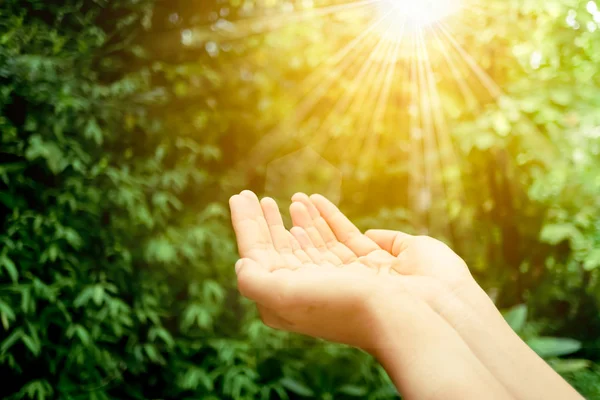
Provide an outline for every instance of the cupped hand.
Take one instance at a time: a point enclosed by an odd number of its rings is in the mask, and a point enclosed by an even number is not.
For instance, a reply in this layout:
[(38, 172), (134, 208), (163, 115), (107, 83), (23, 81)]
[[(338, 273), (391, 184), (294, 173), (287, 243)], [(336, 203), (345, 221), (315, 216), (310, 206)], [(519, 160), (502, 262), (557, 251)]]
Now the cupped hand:
[(430, 237), (413, 236), (400, 232), (381, 230), (371, 230), (363, 234), (330, 201), (319, 195), (310, 196), (300, 193), (293, 196), (293, 203), (290, 209), (295, 229), (302, 229), (309, 234), (312, 242), (324, 253), (333, 253), (332, 263), (339, 259), (349, 259), (354, 255), (361, 258), (385, 257), (381, 250), (395, 258), (391, 265), (392, 270), (403, 277), (402, 281), (404, 289), (427, 304), (455, 330), (479, 359), (516, 398), (523, 399), (546, 398), (577, 399), (582, 398), (517, 336), (505, 321), (491, 300), (472, 277), (465, 262), (445, 244)]
[(382, 279), (381, 275), (389, 275), (393, 270), (393, 264), (398, 261), (387, 252), (377, 249), (363, 258), (350, 253), (343, 254), (321, 247), (314, 246), (308, 232), (298, 226), (290, 232), (285, 229), (277, 204), (268, 197), (260, 201), (253, 192), (245, 191), (239, 195), (233, 196), (230, 201), (233, 225), (236, 233), (241, 259), (237, 266), (239, 289), (243, 295), (257, 302), (263, 321), (269, 326), (365, 348), (373, 346), (375, 340), (372, 336), (376, 315), (372, 301), (374, 295), (393, 284), (389, 279)]
[(318, 218), (313, 223), (304, 223), (309, 211), (303, 204), (295, 203), (291, 206), (293, 219), (301, 225), (286, 231), (276, 203), (268, 198), (261, 201), (251, 192), (245, 191), (230, 200), (233, 225), (236, 233), (241, 260), (236, 266), (239, 290), (244, 295), (257, 303), (262, 319), (268, 326), (359, 347), (370, 352), (378, 358), (407, 399), (415, 398), (446, 399), (508, 399), (506, 391), (475, 356), (457, 332), (429, 306), (413, 293), (421, 287), (428, 287), (403, 274), (399, 259), (381, 248), (372, 240), (364, 236), (331, 203), (323, 203), (322, 211), (328, 216), (329, 224)]
[(392, 268), (401, 275), (429, 277), (440, 281), (452, 288), (458, 288), (467, 282), (472, 281), (472, 277), (466, 264), (458, 255), (442, 242), (426, 236), (413, 236), (402, 232), (383, 230), (370, 230), (363, 234), (336, 206), (323, 196), (317, 195), (308, 196), (302, 193), (298, 193), (292, 197), (291, 215), (295, 226), (300, 227), (307, 231), (315, 244), (321, 249), (328, 249), (340, 258), (347, 258), (353, 255), (362, 256), (367, 256), (382, 250), (396, 258)]

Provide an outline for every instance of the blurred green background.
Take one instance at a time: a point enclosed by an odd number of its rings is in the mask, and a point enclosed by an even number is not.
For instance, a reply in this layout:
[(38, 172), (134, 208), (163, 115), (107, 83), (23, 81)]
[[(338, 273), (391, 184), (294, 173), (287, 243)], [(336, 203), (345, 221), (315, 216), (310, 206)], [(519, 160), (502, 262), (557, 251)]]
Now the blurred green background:
[(363, 228), (388, 228), (430, 234), (447, 242), (468, 262), (476, 276), (514, 328), (587, 398), (600, 400), (600, 13), (595, 2), (571, 0), (491, 0), (475, 3), (440, 27), (401, 41), (387, 40), (372, 24), (378, 13), (366, 1), (349, 8), (336, 1), (230, 0), (3, 0), (0, 11), (0, 396), (9, 399), (392, 399), (398, 396), (385, 374), (369, 356), (357, 350), (273, 331), (261, 324), (252, 305), (238, 296), (232, 267), (237, 257), (227, 209), (228, 196), (248, 188), (286, 202), (295, 190), (329, 194)]

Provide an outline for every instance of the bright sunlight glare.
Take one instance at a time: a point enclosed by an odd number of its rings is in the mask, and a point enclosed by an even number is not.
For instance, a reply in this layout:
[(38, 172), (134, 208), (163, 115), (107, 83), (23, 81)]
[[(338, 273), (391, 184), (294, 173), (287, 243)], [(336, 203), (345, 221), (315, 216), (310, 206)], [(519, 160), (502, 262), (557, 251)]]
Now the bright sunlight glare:
[(399, 32), (404, 32), (424, 29), (436, 23), (440, 22), (446, 18), (458, 12), (461, 8), (462, 0), (384, 0), (376, 2), (376, 6), (381, 17), (386, 16), (393, 20), (394, 28), (390, 29)]

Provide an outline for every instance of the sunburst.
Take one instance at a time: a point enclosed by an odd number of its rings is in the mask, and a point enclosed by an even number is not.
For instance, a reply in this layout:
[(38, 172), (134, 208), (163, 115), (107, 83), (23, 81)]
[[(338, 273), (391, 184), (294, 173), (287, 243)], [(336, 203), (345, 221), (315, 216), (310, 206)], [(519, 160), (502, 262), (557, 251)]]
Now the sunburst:
[[(426, 191), (438, 201), (461, 192), (461, 176), (450, 178), (447, 170), (460, 161), (452, 140), (444, 109), (444, 92), (448, 93), (450, 81), (454, 82), (458, 96), (464, 97), (465, 108), (473, 109), (482, 89), (494, 98), (501, 96), (501, 89), (461, 44), (461, 35), (456, 36), (455, 28), (468, 29), (466, 22), (475, 15), (479, 18), (486, 11), (472, 3), (476, 0), (364, 0), (342, 3), (336, 0), (325, 0), (313, 9), (289, 12), (279, 18), (273, 14), (263, 21), (269, 32), (304, 23), (307, 30), (316, 27), (309, 22), (334, 15), (338, 27), (347, 22), (357, 34), (355, 38), (320, 63), (308, 77), (297, 85), (297, 90), (289, 92), (299, 100), (288, 119), (270, 133), (247, 158), (248, 163), (259, 163), (271, 158), (280, 146), (291, 138), (297, 139), (321, 152), (327, 145), (336, 146), (345, 141), (343, 154), (350, 160), (355, 159), (363, 171), (375, 158), (381, 158), (386, 136), (397, 136), (386, 141), (388, 146), (405, 142), (410, 145), (409, 160), (401, 160), (412, 167), (412, 184), (416, 191)], [(401, 91), (409, 92), (409, 97), (398, 101)], [(406, 120), (394, 127), (388, 122)], [(340, 131), (348, 130), (346, 137), (339, 138)], [(413, 191), (414, 200), (420, 202), (418, 194)], [(340, 125), (340, 120), (353, 122)], [(239, 25), (246, 28), (248, 20)], [(433, 175), (441, 176), (442, 182)]]

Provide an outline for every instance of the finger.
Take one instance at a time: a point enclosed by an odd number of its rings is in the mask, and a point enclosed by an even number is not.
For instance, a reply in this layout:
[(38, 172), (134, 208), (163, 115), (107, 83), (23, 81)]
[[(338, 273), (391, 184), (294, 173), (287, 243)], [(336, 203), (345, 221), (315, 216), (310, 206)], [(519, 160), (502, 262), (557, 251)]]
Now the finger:
[(257, 258), (268, 250), (273, 248), (270, 231), (269, 230), (257, 197), (251, 192), (245, 191), (239, 195), (233, 196), (230, 200), (230, 205), (233, 227), (235, 231), (239, 250), (241, 257)]
[(308, 211), (310, 216), (314, 219), (321, 216), (318, 210), (312, 202), (311, 202), (309, 196), (304, 193), (297, 193), (292, 196), (292, 201), (295, 202), (299, 202), (305, 205)]
[[(295, 226), (302, 228), (307, 233), (310, 238), (310, 242), (315, 246), (322, 256), (321, 258), (335, 265), (342, 265), (343, 262), (335, 253), (331, 252), (329, 248), (323, 239), (313, 222), (313, 220), (304, 204), (295, 201), (290, 207), (290, 213)], [(304, 241), (304, 245), (308, 245), (308, 241)]]
[(291, 232), (287, 232), (290, 242), (292, 246), (292, 250), (293, 252), (300, 261), (304, 264), (311, 264), (314, 262), (313, 261), (309, 255), (302, 249), (302, 247), (298, 241), (293, 235)]
[(286, 268), (296, 269), (302, 266), (303, 262), (298, 257), (293, 250), (290, 240), (291, 235), (285, 228), (277, 203), (272, 198), (265, 198), (260, 202), (269, 228), (275, 249), (284, 261)]
[(277, 251), (291, 252), (292, 248), (278, 206), (274, 200), (270, 198), (264, 198), (260, 202), (265, 219), (268, 226), (273, 244)]
[(312, 220), (312, 222), (327, 247), (345, 264), (351, 263), (357, 259), (357, 257), (352, 250), (338, 240), (334, 233), (325, 219), (323, 218), (318, 210), (307, 195), (303, 193), (297, 193), (292, 197), (292, 201), (301, 203), (305, 206)]
[(315, 264), (321, 264), (323, 261), (323, 256), (321, 252), (315, 247), (306, 231), (302, 228), (295, 226), (290, 231), (293, 236), (304, 251)]
[(374, 251), (380, 250), (379, 246), (369, 238), (363, 235), (357, 227), (332, 203), (324, 197), (320, 195), (312, 195), (310, 199), (334, 233), (338, 240), (344, 244), (358, 256), (364, 256)]
[(313, 220), (306, 206), (299, 202), (293, 202), (290, 206), (290, 212), (294, 225), (303, 228), (309, 236), (312, 242), (318, 249), (322, 250), (326, 250), (327, 248), (326, 244), (321, 235), (314, 225)]
[(364, 235), (368, 237), (384, 250), (397, 257), (400, 253), (406, 249), (408, 242), (413, 236), (399, 231), (383, 230), (369, 230)]

